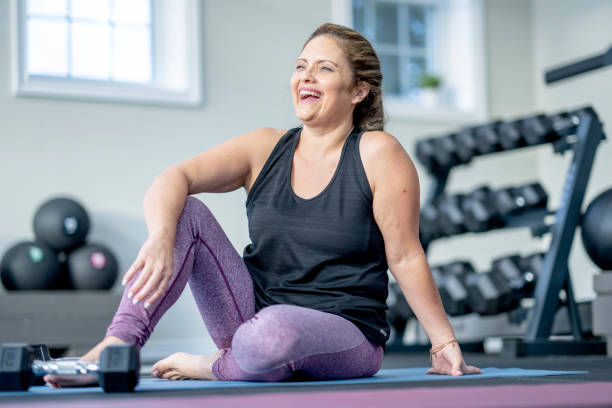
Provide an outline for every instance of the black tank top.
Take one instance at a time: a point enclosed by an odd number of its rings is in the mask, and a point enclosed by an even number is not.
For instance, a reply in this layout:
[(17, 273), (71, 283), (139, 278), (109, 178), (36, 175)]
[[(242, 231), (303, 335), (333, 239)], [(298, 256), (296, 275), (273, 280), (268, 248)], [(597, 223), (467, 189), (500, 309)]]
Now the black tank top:
[(383, 238), (373, 216), (372, 206), (373, 196), (359, 154), (359, 141), (363, 132), (354, 129), (345, 141), (338, 165), (331, 181), (321, 193), (310, 199), (299, 198), (291, 187), (291, 171), (294, 153), (301, 133), (301, 127), (290, 130), (279, 140), (254, 183), (247, 197), (246, 204), (251, 243), (244, 250), (244, 260), (253, 279), (257, 310), (273, 304), (293, 304), (339, 315), (354, 323), (372, 343), (384, 345), (389, 336), (389, 328), (386, 319), (388, 285), (387, 266)]

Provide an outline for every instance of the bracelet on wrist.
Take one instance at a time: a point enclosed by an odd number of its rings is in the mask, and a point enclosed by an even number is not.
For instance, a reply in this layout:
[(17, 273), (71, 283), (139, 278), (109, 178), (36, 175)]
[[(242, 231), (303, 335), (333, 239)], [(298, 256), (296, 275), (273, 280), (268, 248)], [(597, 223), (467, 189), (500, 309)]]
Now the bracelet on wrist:
[(436, 353), (440, 351), (446, 347), (448, 345), (454, 343), (458, 343), (457, 339), (455, 338), (454, 338), (434, 348), (433, 346), (429, 351), (430, 355), (430, 364), (431, 362), (433, 357), (435, 357)]

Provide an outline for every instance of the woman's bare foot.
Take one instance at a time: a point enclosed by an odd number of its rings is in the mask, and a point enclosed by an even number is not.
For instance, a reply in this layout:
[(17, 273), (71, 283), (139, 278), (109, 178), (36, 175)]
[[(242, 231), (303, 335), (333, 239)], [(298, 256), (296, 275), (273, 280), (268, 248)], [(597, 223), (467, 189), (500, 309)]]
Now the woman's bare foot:
[[(93, 374), (70, 376), (63, 376), (48, 374), (43, 377), (45, 382), (54, 388), (70, 387), (89, 386), (94, 385), (98, 383), (98, 376)], [(89, 362), (98, 361), (103, 350), (108, 346), (114, 344), (124, 344), (125, 342), (117, 337), (109, 336), (102, 341), (80, 358), (81, 361)]]
[(212, 371), (213, 363), (222, 355), (222, 349), (213, 354), (203, 355), (194, 355), (181, 352), (172, 355), (156, 363), (151, 370), (151, 375), (154, 377), (172, 380), (198, 379), (201, 380), (217, 380)]

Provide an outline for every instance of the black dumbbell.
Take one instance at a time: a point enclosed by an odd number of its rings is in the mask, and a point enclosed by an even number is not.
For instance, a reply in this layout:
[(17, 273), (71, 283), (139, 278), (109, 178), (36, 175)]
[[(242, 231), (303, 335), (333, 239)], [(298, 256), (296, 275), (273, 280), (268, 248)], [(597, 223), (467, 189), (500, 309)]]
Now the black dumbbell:
[(462, 209), (462, 204), (464, 196), (461, 194), (454, 194), (452, 195), (445, 195), (441, 196), (436, 200), (439, 218), (438, 223), (440, 230), (444, 236), (450, 236), (462, 233), (466, 231), (465, 222), (465, 218)]
[(440, 170), (447, 170), (454, 166), (463, 164), (462, 159), (457, 155), (456, 143), (450, 135), (446, 135), (433, 139), (434, 151), (434, 155), (437, 165)]
[(436, 150), (433, 137), (428, 139), (420, 140), (416, 143), (416, 156), (420, 163), (426, 168), (429, 173), (434, 174), (440, 171), (436, 156)]
[(516, 204), (523, 209), (546, 208), (547, 206), (548, 195), (541, 185), (540, 183), (532, 183), (526, 185), (515, 187), (512, 191), (513, 196)]
[(509, 310), (512, 302), (512, 291), (503, 277), (496, 273), (487, 272), (485, 273), (472, 273), (465, 277), (465, 284), (468, 294), (468, 300), (471, 310), (481, 315), (495, 315)]
[(526, 146), (525, 140), (521, 131), (521, 119), (512, 121), (506, 122), (501, 123), (498, 130), (499, 133), (500, 143), (502, 150), (508, 150)]
[(432, 241), (443, 236), (439, 226), (439, 211), (433, 204), (425, 204), (420, 210), (419, 232), (420, 240), (425, 247)]
[(486, 154), (496, 152), (502, 150), (499, 132), (499, 128), (502, 122), (498, 120), (478, 127), (475, 129), (476, 149), (480, 154)]
[(462, 203), (462, 208), (465, 219), (465, 225), (467, 230), (471, 232), (480, 232), (503, 226), (503, 221), (496, 206), (491, 197), (491, 189), (485, 185), (476, 189), (465, 197)]
[(468, 128), (465, 128), (451, 136), (455, 142), (456, 149), (458, 157), (465, 163), (469, 162), (475, 155), (479, 154), (476, 147), (477, 144), (475, 132), (476, 128), (472, 127)]
[(532, 296), (534, 291), (537, 279), (542, 268), (543, 263), (545, 255), (544, 253), (535, 253), (521, 258), (519, 262), (520, 267), (523, 275), (527, 284), (525, 290), (527, 296)]
[(442, 302), (446, 313), (452, 316), (459, 316), (467, 314), (471, 312), (468, 301), (468, 293), (465, 284), (465, 276), (476, 272), (470, 262), (466, 261), (456, 261), (437, 268), (432, 268), (432, 273), (436, 281)]
[(524, 118), (521, 122), (521, 129), (524, 138), (528, 146), (552, 142), (558, 140), (560, 136), (555, 130), (553, 126), (553, 123), (548, 115), (542, 114), (538, 114)]
[(517, 212), (523, 208), (516, 201), (513, 193), (514, 187), (509, 187), (507, 188), (499, 189), (491, 192), (491, 200), (495, 205), (501, 217), (505, 217), (512, 214)]
[(74, 358), (43, 361), (34, 359), (35, 355), (33, 348), (25, 344), (5, 344), (0, 347), (0, 390), (27, 390), (32, 383), (34, 376), (42, 376), (47, 374), (70, 375), (97, 374), (99, 383), (105, 392), (132, 392), (138, 383), (140, 367), (139, 351), (132, 345), (112, 345), (105, 348), (102, 352), (99, 362), (86, 363)]
[(503, 257), (493, 260), (492, 265), (492, 273), (497, 273), (505, 280), (512, 291), (512, 300), (509, 307), (512, 309), (519, 306), (520, 300), (523, 298), (532, 296), (537, 276), (541, 268), (543, 254), (538, 253), (525, 257), (516, 254)]

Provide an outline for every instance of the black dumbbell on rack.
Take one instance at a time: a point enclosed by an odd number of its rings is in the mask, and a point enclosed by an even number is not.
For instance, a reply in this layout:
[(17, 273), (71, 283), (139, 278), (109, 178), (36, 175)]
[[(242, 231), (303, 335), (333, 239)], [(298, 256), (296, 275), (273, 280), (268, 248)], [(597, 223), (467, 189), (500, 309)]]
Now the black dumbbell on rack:
[(475, 270), (469, 261), (456, 261), (439, 267), (433, 267), (431, 270), (437, 285), (444, 308), (447, 314), (454, 316), (461, 316), (471, 313), (471, 309), (469, 305), (468, 297), (468, 293), (465, 286), (465, 277), (475, 272)]
[(43, 376), (47, 374), (68, 375), (75, 375), (94, 374), (98, 376), (100, 386), (108, 393), (121, 392), (133, 392), (139, 380), (140, 362), (138, 349), (130, 345), (112, 345), (105, 348), (102, 352), (99, 362), (84, 363), (77, 358), (43, 360), (35, 359), (35, 352), (33, 348), (25, 344), (2, 344), (0, 348), (0, 390), (5, 391), (19, 390), (23, 391), (28, 390), (36, 376)]

